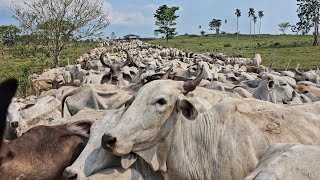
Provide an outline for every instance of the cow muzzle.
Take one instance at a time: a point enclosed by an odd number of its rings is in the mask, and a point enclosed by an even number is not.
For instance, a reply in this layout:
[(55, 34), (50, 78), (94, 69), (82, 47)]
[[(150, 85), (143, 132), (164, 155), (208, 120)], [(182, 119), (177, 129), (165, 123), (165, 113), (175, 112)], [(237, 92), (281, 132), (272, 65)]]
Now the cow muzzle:
[(101, 143), (102, 148), (109, 151), (115, 155), (120, 156), (126, 155), (130, 153), (132, 149), (134, 143), (125, 138), (121, 138), (120, 136), (117, 136), (107, 133), (102, 136)]
[(81, 176), (81, 172), (80, 174), (77, 170), (70, 168), (72, 167), (67, 167), (64, 171), (62, 175), (64, 180), (75, 180), (82, 179), (85, 177)]
[(108, 150), (112, 152), (114, 148), (117, 141), (117, 139), (109, 134), (104, 134), (102, 137), (102, 144), (101, 142), (102, 147), (106, 150)]
[(14, 121), (10, 123), (11, 127), (16, 128), (19, 126), (19, 122), (18, 121)]

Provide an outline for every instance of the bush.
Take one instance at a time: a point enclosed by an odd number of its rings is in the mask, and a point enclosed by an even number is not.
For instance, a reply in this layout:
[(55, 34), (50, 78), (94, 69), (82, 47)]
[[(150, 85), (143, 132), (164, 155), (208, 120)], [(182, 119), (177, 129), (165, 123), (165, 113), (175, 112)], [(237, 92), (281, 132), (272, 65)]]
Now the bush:
[(198, 35), (192, 34), (190, 35), (187, 36), (189, 37), (200, 37)]
[(232, 47), (232, 44), (230, 43), (226, 43), (228, 44), (224, 44), (224, 47)]

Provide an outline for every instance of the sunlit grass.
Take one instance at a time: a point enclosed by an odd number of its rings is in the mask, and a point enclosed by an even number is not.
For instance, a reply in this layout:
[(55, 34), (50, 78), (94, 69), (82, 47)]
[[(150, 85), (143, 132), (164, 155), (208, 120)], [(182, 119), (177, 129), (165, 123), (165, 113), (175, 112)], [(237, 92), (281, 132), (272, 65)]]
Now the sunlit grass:
[[(255, 53), (260, 53), (262, 57), (264, 65), (269, 65), (272, 58), (276, 58), (277, 60), (274, 65), (275, 69), (284, 69), (287, 63), (291, 58), (292, 62), (289, 68), (292, 69), (300, 62), (302, 69), (314, 68), (316, 66), (320, 66), (320, 46), (312, 46), (312, 36), (288, 35), (261, 35), (260, 40), (258, 35), (254, 36), (246, 35), (239, 35), (239, 41), (237, 41), (236, 35), (220, 35), (196, 36), (179, 36), (169, 40), (168, 45), (165, 39), (157, 39), (149, 42), (151, 43), (163, 45), (163, 46), (179, 48), (184, 50), (196, 52), (222, 52), (228, 55), (243, 55), (244, 57), (253, 58)], [(279, 46), (274, 44), (279, 43)], [(259, 42), (260, 47), (257, 46)]]

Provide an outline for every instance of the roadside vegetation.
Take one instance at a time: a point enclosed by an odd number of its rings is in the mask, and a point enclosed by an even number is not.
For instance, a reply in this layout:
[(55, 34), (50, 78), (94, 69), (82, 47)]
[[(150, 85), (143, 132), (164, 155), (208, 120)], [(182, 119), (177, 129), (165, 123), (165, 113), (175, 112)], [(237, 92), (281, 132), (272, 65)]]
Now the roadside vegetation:
[[(46, 46), (32, 45), (21, 45), (17, 44), (9, 47), (7, 46), (0, 46), (0, 81), (6, 78), (13, 77), (19, 79), (19, 86), (18, 95), (22, 96), (29, 93), (30, 87), (29, 89), (30, 83), (28, 77), (34, 73), (42, 73), (43, 69), (53, 68), (52, 57), (48, 53)], [(69, 60), (69, 64), (74, 64), (74, 61), (82, 55), (88, 52), (96, 46), (96, 43), (87, 41), (88, 42), (82, 41), (84, 42), (77, 42), (69, 43), (62, 52), (60, 56), (60, 66), (63, 67), (67, 65)]]

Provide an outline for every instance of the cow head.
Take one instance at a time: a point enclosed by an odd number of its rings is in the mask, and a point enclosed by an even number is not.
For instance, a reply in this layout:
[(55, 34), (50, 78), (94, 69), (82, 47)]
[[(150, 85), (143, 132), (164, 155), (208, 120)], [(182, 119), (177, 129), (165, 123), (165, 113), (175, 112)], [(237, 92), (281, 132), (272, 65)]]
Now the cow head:
[(253, 96), (257, 99), (268, 101), (275, 103), (286, 103), (290, 101), (293, 97), (292, 95), (294, 90), (282, 77), (278, 76), (271, 75), (267, 75), (261, 82), (257, 89), (253, 92)]
[[(1, 83), (0, 84), (0, 124), (0, 142), (3, 142), (2, 141), (6, 124), (7, 110), (11, 101), (12, 98), (15, 94), (18, 86), (18, 81), (15, 79), (9, 79)], [(0, 143), (0, 148), (1, 146), (1, 144), (3, 143)]]
[(104, 133), (104, 126), (107, 126), (109, 124), (116, 123), (121, 116), (124, 110), (115, 109), (113, 110), (107, 110), (103, 117), (96, 121), (92, 120), (86, 120), (70, 123), (67, 127), (68, 131), (69, 130), (85, 137), (89, 137), (88, 143), (85, 148), (75, 162), (71, 166), (67, 167), (63, 174), (66, 179), (81, 179), (91, 175), (96, 172), (103, 169), (108, 168), (106, 167), (120, 166), (120, 161), (119, 157), (115, 156), (101, 147), (100, 140)]
[[(146, 162), (150, 163), (150, 159), (143, 155), (139, 154), (156, 146), (159, 142), (163, 142), (171, 131), (178, 118), (182, 114), (186, 119), (195, 120), (198, 114), (198, 111), (194, 103), (188, 100), (185, 95), (187, 93), (194, 90), (201, 81), (204, 74), (202, 70), (200, 75), (195, 79), (187, 82), (166, 80), (159, 80), (150, 82), (141, 88), (135, 99), (119, 121), (115, 125), (108, 127), (102, 138), (102, 148), (109, 150), (114, 154), (119, 156), (123, 156), (133, 152), (142, 157)], [(151, 163), (154, 170), (159, 170), (156, 166)]]
[(111, 64), (105, 62), (105, 53), (102, 53), (100, 57), (100, 62), (106, 67), (110, 68), (110, 71), (103, 76), (101, 80), (101, 84), (110, 82), (112, 84), (117, 84), (121, 81), (125, 80), (130, 82), (132, 81), (132, 77), (127, 74), (123, 73), (122, 72), (122, 68), (132, 63), (132, 59), (129, 54), (127, 50), (124, 50), (127, 55), (127, 60), (123, 63), (119, 63), (115, 62)]

